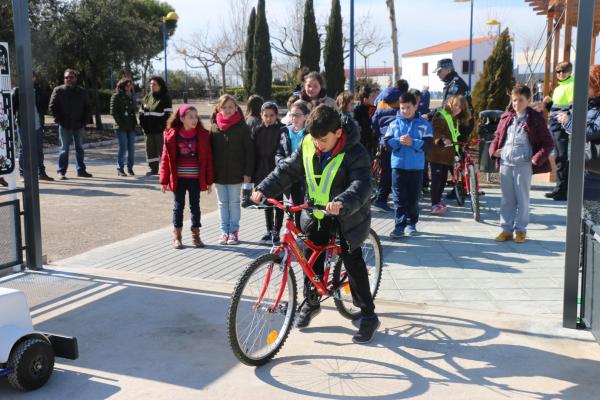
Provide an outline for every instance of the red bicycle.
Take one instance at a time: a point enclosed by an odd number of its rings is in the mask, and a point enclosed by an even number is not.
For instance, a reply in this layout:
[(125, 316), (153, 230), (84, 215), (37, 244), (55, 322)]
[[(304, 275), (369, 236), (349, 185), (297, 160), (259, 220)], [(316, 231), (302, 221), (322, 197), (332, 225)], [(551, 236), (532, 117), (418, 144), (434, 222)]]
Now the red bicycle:
[(377, 196), (377, 192), (379, 187), (382, 172), (381, 159), (381, 147), (378, 147), (378, 149), (372, 163), (371, 170), (371, 182), (372, 190), (371, 201), (374, 201)]
[[(340, 255), (342, 250), (335, 234), (325, 246), (316, 245), (302, 234), (294, 222), (294, 213), (306, 209), (325, 209), (307, 203), (297, 206), (285, 205), (274, 199), (270, 198), (265, 201), (286, 212), (286, 222), (280, 245), (273, 247), (270, 253), (260, 256), (245, 269), (237, 283), (233, 292), (227, 315), (227, 327), (229, 343), (235, 356), (244, 364), (256, 366), (265, 364), (280, 350), (288, 336), (298, 309), (296, 297), (297, 291), (296, 279), (292, 266), (292, 257), (296, 260), (314, 287), (318, 297), (307, 300), (313, 302), (321, 302), (332, 296), (336, 308), (346, 318), (356, 321), (360, 316), (360, 309), (354, 306), (351, 294), (347, 275)], [(367, 265), (371, 294), (375, 299), (380, 283), (383, 264), (381, 244), (377, 234), (371, 229), (369, 235), (362, 246), (363, 256)], [(321, 253), (326, 253), (324, 274), (321, 279), (314, 271), (313, 266)], [(302, 246), (313, 251), (308, 260), (305, 255)]]
[(462, 150), (461, 155), (455, 155), (455, 163), (452, 180), (456, 195), (457, 204), (463, 207), (468, 193), (470, 200), (470, 204), (473, 217), (475, 221), (480, 221), (480, 191), (476, 167), (471, 157), (470, 147), (482, 141), (480, 137), (467, 142), (456, 142), (452, 145), (460, 145)]

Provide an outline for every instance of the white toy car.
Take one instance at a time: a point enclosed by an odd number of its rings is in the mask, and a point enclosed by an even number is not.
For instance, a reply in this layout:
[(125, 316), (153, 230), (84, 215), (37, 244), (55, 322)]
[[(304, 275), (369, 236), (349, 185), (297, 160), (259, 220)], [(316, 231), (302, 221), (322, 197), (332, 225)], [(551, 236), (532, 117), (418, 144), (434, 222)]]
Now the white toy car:
[(43, 333), (34, 331), (27, 302), (24, 293), (18, 290), (6, 288), (0, 288), (0, 377), (7, 376), (11, 385), (17, 389), (25, 391), (38, 389), (47, 382), (53, 371), (55, 357), (78, 359), (78, 346), (75, 338)]

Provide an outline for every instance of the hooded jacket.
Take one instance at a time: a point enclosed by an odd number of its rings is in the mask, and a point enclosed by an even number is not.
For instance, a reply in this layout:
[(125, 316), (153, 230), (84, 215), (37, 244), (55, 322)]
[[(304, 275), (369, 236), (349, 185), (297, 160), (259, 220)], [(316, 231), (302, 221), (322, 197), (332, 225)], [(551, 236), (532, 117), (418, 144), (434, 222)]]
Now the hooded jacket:
[[(526, 108), (526, 120), (524, 127), (530, 144), (532, 149), (532, 170), (533, 174), (545, 173), (551, 171), (551, 166), (548, 158), (554, 147), (553, 139), (548, 130), (545, 119), (542, 113), (536, 111), (529, 107)], [(502, 148), (506, 141), (508, 129), (517, 113), (511, 108), (503, 114), (497, 128), (494, 138), (489, 147), (489, 154), (491, 158), (495, 159), (498, 168), (500, 164), (500, 158), (494, 156), (495, 151)]]
[[(385, 138), (385, 143), (392, 150), (391, 161), (391, 167), (406, 170), (423, 170), (425, 162), (425, 153), (430, 149), (432, 141), (432, 127), (428, 122), (416, 114), (411, 120), (407, 119), (399, 115), (389, 125)], [(411, 136), (412, 142), (411, 146), (400, 144), (400, 137), (407, 134)]]
[[(333, 181), (330, 193), (331, 201), (340, 201), (344, 205), (338, 218), (342, 234), (349, 245), (350, 251), (360, 247), (368, 235), (371, 223), (371, 218), (369, 197), (371, 192), (370, 175), (370, 157), (366, 150), (360, 143), (360, 135), (352, 122), (343, 117), (342, 124), (343, 133), (331, 155), (331, 159), (341, 152), (345, 153), (343, 161)], [(289, 157), (279, 162), (275, 170), (258, 185), (257, 190), (262, 192), (266, 197), (275, 197), (287, 191), (293, 184), (305, 181), (305, 172), (303, 162), (302, 146)], [(318, 174), (322, 172), (321, 155), (317, 150), (312, 160), (315, 173)], [(308, 212), (303, 211), (302, 220), (303, 227), (308, 219)], [(311, 140), (306, 136), (303, 140)]]
[(135, 112), (135, 103), (133, 97), (128, 95), (124, 90), (120, 90), (111, 97), (110, 104), (110, 113), (113, 117), (115, 121), (115, 130), (119, 130), (128, 132), (130, 131), (134, 131), (137, 123)]
[[(177, 171), (177, 129), (169, 128), (164, 131), (164, 139), (163, 150), (160, 163), (160, 177), (159, 182), (163, 185), (168, 185), (170, 191), (175, 192), (178, 180)], [(196, 128), (197, 134), (197, 141), (199, 173), (200, 190), (205, 191), (209, 185), (213, 185), (213, 163), (209, 132), (199, 123)]]

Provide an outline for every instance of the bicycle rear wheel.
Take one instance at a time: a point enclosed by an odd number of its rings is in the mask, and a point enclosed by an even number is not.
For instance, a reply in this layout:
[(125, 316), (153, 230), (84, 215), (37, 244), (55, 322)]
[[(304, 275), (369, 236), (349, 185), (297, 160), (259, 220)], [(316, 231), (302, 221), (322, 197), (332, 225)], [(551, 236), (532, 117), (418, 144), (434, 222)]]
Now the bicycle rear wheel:
[(458, 173), (456, 174), (457, 178), (454, 184), (456, 199), (458, 206), (463, 206), (465, 202), (466, 197), (466, 193), (464, 181), (464, 175), (462, 169), (459, 169)]
[[(377, 294), (381, 281), (383, 264), (381, 243), (378, 236), (373, 229), (370, 229), (369, 235), (361, 247), (369, 278), (369, 283), (371, 295), (374, 301)], [(340, 257), (335, 265), (332, 278), (334, 287), (340, 286), (334, 294), (334, 302), (337, 309), (341, 315), (348, 319), (353, 320), (360, 318), (361, 314), (361, 309), (354, 305), (346, 271)]]
[(469, 165), (468, 170), (469, 186), (470, 192), (471, 208), (474, 220), (478, 222), (480, 221), (480, 201), (478, 187), (477, 176), (473, 165)]
[(292, 269), (288, 269), (288, 279), (279, 304), (277, 308), (273, 308), (283, 281), (285, 268), (281, 265), (282, 260), (280, 256), (275, 254), (265, 254), (257, 259), (245, 269), (234, 290), (228, 311), (227, 320), (227, 328), (229, 343), (234, 354), (242, 363), (255, 366), (263, 365), (273, 358), (283, 345), (288, 336), (293, 323), (296, 306), (296, 280)]

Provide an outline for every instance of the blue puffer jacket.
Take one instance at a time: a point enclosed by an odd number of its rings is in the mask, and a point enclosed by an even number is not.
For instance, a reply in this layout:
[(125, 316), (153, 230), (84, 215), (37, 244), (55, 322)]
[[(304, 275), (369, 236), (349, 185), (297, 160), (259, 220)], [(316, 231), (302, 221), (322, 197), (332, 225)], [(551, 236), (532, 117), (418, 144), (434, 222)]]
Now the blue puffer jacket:
[(378, 140), (379, 144), (384, 145), (384, 137), (391, 122), (397, 117), (399, 110), (394, 108), (378, 108), (373, 115), (371, 119), (374, 133), (374, 135)]
[[(386, 145), (392, 150), (391, 161), (391, 167), (407, 170), (424, 170), (425, 154), (431, 148), (433, 141), (433, 130), (429, 123), (418, 115), (414, 118), (410, 120), (398, 115), (395, 120), (391, 122), (384, 138)], [(400, 137), (408, 133), (412, 139), (412, 145), (410, 146), (400, 144)]]

